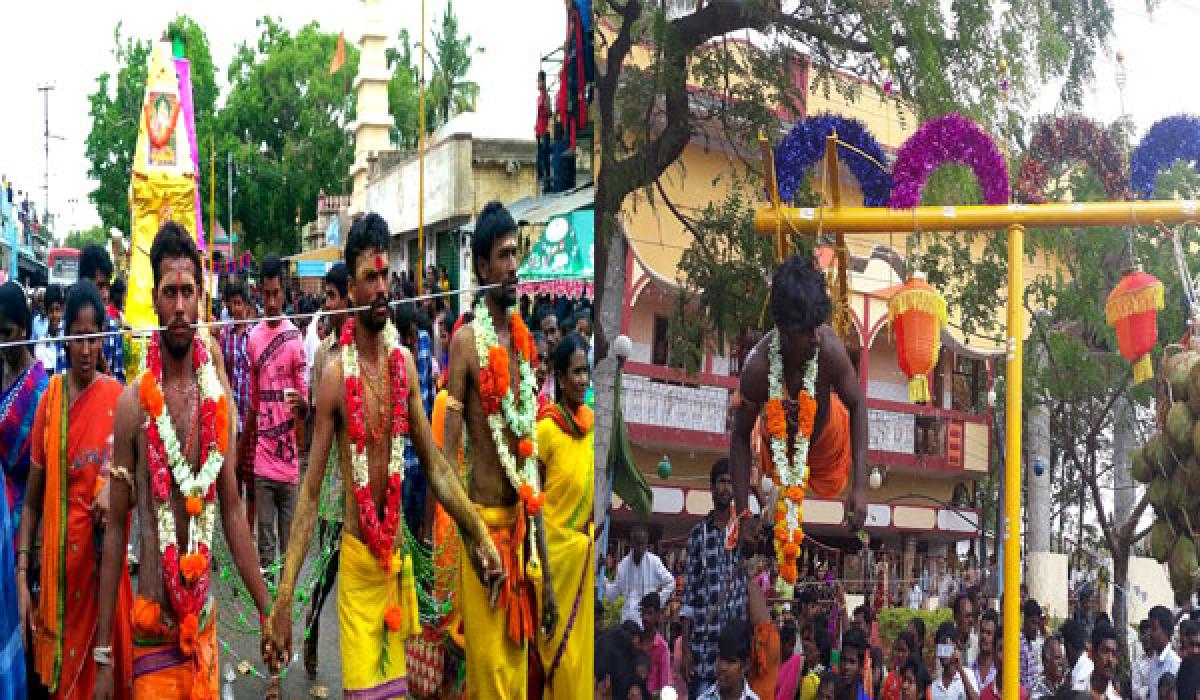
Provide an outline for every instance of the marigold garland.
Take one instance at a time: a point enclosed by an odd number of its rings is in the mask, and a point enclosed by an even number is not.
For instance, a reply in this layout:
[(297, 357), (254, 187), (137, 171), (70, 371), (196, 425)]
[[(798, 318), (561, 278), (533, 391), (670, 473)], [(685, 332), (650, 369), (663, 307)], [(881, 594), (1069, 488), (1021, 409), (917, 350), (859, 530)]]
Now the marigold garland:
[(389, 570), (393, 557), (393, 551), (399, 527), (404, 459), (403, 452), (409, 427), (408, 414), (406, 362), (394, 328), (390, 322), (385, 326), (382, 336), (385, 355), (389, 364), (392, 411), (391, 430), (391, 445), (382, 521), (379, 517), (370, 490), (367, 457), (367, 440), (363, 396), (363, 383), (360, 373), (355, 337), (355, 321), (352, 317), (344, 323), (340, 340), (348, 422), (347, 431), (351, 446), (353, 489), (363, 541), (384, 570)]
[[(166, 591), (179, 624), (182, 650), (185, 624), (198, 625), (198, 616), (207, 601), (210, 582), (209, 551), (215, 519), (215, 483), (224, 461), (224, 453), (219, 447), (221, 434), (217, 427), (222, 413), (228, 427), (227, 403), (222, 403), (223, 391), (214, 364), (205, 344), (199, 335), (193, 338), (192, 361), (201, 396), (199, 414), (201, 445), (199, 470), (195, 470), (185, 454), (166, 411), (161, 388), (162, 372), (160, 336), (154, 333), (148, 343), (144, 370), (139, 380), (138, 393), (142, 408), (146, 414), (147, 462), (151, 477), (151, 492), (155, 503), (162, 571)], [(176, 487), (184, 500), (187, 513), (188, 549), (182, 552), (176, 533), (175, 515), (171, 503), (171, 494)]]
[(788, 429), (785, 410), (783, 406), (786, 390), (783, 374), (783, 361), (780, 337), (777, 330), (771, 336), (769, 354), (767, 421), (771, 454), (771, 477), (780, 490), (775, 517), (775, 547), (780, 560), (780, 575), (789, 583), (794, 583), (796, 576), (796, 560), (804, 535), (802, 527), (803, 515), (802, 505), (808, 478), (808, 452), (814, 424), (816, 404), (814, 397), (819, 351), (817, 346), (804, 371), (802, 390), (797, 395), (797, 423), (789, 454)]

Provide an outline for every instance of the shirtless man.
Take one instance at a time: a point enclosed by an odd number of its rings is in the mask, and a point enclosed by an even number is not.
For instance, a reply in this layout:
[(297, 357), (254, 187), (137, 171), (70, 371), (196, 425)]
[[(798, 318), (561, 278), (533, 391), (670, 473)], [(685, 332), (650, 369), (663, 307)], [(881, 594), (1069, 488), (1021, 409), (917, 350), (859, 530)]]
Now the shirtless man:
[[(309, 466), (305, 475), (278, 594), (264, 629), (264, 651), (278, 667), (291, 658), (293, 589), (317, 522), (319, 497), (336, 431), (345, 510), (338, 576), (338, 598), (343, 688), (370, 697), (405, 697), (405, 638), (420, 631), (411, 562), (393, 547), (403, 542), (388, 542), (389, 531), (401, 538), (398, 488), (389, 485), (389, 473), (403, 472), (403, 445), (393, 446), (393, 440), (406, 440), (402, 433), (394, 438), (394, 405), (406, 407), (407, 433), (425, 470), (433, 494), (456, 522), (475, 573), (467, 573), (473, 584), (490, 589), (494, 600), (504, 582), (501, 560), (480, 515), (471, 506), (454, 470), (437, 449), (421, 402), (416, 365), (410, 353), (401, 347), (389, 320), (387, 252), (390, 238), (387, 223), (373, 212), (353, 224), (344, 249), (353, 306), (368, 306), (344, 322), (342, 336), (350, 329), (354, 354), (343, 348), (332, 356), (320, 374)], [(391, 397), (390, 342), (401, 357), (405, 397)], [(361, 465), (371, 508), (359, 508), (354, 463), (364, 453), (366, 465)], [(363, 415), (350, 414), (345, 378), (357, 367), (360, 388), (354, 400)], [(349, 428), (352, 422), (363, 432), (363, 452), (354, 444)], [(361, 510), (374, 511), (365, 528)]]
[[(849, 485), (849, 496), (846, 507), (847, 519), (855, 531), (865, 522), (868, 412), (861, 384), (842, 341), (827, 323), (832, 307), (823, 276), (807, 255), (794, 255), (783, 262), (774, 274), (771, 287), (770, 309), (776, 327), (757, 343), (747, 359), (740, 380), (741, 403), (735, 411), (730, 458), (736, 514), (747, 510), (755, 422), (769, 398), (770, 357), (777, 341), (782, 357), (783, 402), (788, 419), (788, 445), (796, 433), (797, 396), (803, 387), (805, 373), (815, 353), (818, 357), (815, 381), (816, 412), (809, 453), (809, 492), (820, 498), (837, 499)], [(763, 460), (772, 460), (770, 445), (764, 438), (762, 453)], [(765, 437), (766, 420), (760, 437)]]
[[(218, 693), (215, 620), (211, 596), (204, 600), (206, 613), (192, 614), (176, 609), (163, 574), (165, 552), (160, 548), (159, 503), (152, 490), (147, 451), (149, 418), (142, 402), (142, 378), (127, 385), (118, 403), (114, 428), (113, 476), (107, 483), (109, 501), (95, 646), (98, 663), (109, 645), (122, 558), (127, 542), (126, 522), (130, 507), (136, 505), (142, 526), (138, 596), (133, 612), (134, 658), (134, 697), (189, 698), (195, 685), (206, 686), (210, 698)], [(191, 235), (177, 223), (167, 221), (158, 232), (150, 252), (154, 281), (153, 298), (159, 324), (168, 328), (158, 333), (162, 371), (159, 380), (162, 404), (181, 444), (187, 445), (185, 456), (194, 475), (200, 474), (203, 422), (196, 409), (203, 388), (193, 364), (199, 303), (203, 296), (201, 259)], [(240, 502), (236, 476), (236, 411), (229, 398), (225, 398), (227, 441), (215, 484), (225, 536), (237, 569), (262, 615), (271, 603)], [(181, 561), (191, 556), (189, 507), (174, 477), (168, 479), (169, 508), (174, 526)], [(232, 397), (217, 344), (205, 335), (201, 335), (225, 397)], [(112, 665), (99, 665), (95, 689), (96, 700), (107, 700), (114, 695)], [(212, 568), (207, 555), (203, 560), (203, 578)], [(189, 441), (185, 436), (194, 432), (197, 438)]]
[[(517, 301), (518, 248), (515, 221), (499, 202), (489, 202), (479, 214), (472, 240), (472, 259), (478, 284), (487, 288), (474, 308), (475, 320), (455, 334), (451, 342), (444, 454), (458, 455), (465, 423), (471, 446), (469, 497), (484, 518), (504, 560), (507, 584), (497, 609), (489, 605), (484, 591), (464, 571), (459, 590), (466, 640), (467, 687), (471, 697), (504, 700), (526, 697), (528, 644), (534, 640), (536, 611), (534, 589), (540, 576), (542, 587), (541, 624), (548, 638), (553, 634), (557, 613), (546, 553), (540, 506), (534, 505), (543, 479), (534, 466), (535, 485), (524, 483), (519, 492), (512, 482), (513, 475), (528, 466), (520, 451), (523, 442), (536, 459), (536, 446), (528, 443), (537, 417), (533, 385), (528, 402), (517, 398), (522, 380), (519, 359), (524, 352), (535, 354), (531, 335), (514, 311)], [(508, 359), (509, 391), (514, 395), (514, 413), (527, 413), (529, 432), (516, 437), (507, 419), (502, 419), (506, 457), (512, 460), (513, 474), (504, 468), (481, 395), (481, 360), (488, 362), (503, 349)], [(528, 527), (535, 528), (541, 571), (537, 570), (527, 540)], [(478, 352), (476, 343), (494, 332), (495, 344), (485, 353)], [(489, 390), (498, 383), (488, 380)], [(487, 370), (489, 380), (497, 373)]]

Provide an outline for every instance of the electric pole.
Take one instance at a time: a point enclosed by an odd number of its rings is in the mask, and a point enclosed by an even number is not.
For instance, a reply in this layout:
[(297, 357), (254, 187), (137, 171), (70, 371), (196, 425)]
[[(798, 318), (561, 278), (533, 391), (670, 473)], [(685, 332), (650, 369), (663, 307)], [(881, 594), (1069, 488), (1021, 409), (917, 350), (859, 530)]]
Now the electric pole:
[(50, 91), (56, 89), (52, 83), (46, 83), (39, 85), (37, 89), (43, 94), (44, 102), (44, 143), (45, 163), (43, 191), (44, 189), (43, 224), (48, 227), (50, 222), (49, 195), (49, 145), (50, 135), (48, 125), (48, 96)]

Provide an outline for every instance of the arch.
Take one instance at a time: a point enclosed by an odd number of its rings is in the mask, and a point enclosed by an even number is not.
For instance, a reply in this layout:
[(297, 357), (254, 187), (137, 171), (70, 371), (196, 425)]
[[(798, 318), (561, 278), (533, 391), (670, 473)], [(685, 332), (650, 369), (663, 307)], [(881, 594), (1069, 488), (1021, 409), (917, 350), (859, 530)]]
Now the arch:
[[(836, 134), (838, 139), (854, 148), (841, 147), (839, 156), (857, 179), (863, 192), (865, 206), (883, 206), (887, 201), (891, 188), (891, 175), (886, 169), (886, 159), (882, 148), (863, 123), (856, 119), (828, 114), (823, 114), (801, 119), (776, 147), (774, 157), (777, 180), (781, 199), (790, 202), (800, 187), (805, 173), (823, 157), (827, 136)], [(868, 154), (870, 158), (863, 157), (862, 153)]]
[(1089, 166), (1101, 181), (1109, 200), (1118, 201), (1126, 199), (1128, 176), (1122, 151), (1108, 131), (1095, 121), (1082, 115), (1073, 114), (1063, 117), (1043, 117), (1039, 122), (1023, 157), (1016, 188), (1018, 199), (1024, 203), (1035, 204), (1045, 203), (1044, 194), (1049, 177), (1048, 166), (1069, 162), (1078, 162)]
[(1164, 118), (1153, 124), (1139, 144), (1131, 160), (1131, 188), (1140, 199), (1148, 199), (1152, 196), (1157, 174), (1170, 167), (1178, 160), (1193, 162), (1195, 169), (1200, 173), (1200, 118), (1193, 115), (1182, 114)]
[(959, 163), (972, 169), (983, 192), (984, 203), (988, 205), (1002, 205), (1008, 203), (1009, 187), (1006, 161), (991, 136), (973, 121), (958, 113), (952, 113), (927, 121), (901, 146), (892, 173), (892, 191), (889, 207), (899, 209), (913, 208), (919, 204), (922, 191), (928, 177), (940, 166), (949, 163)]

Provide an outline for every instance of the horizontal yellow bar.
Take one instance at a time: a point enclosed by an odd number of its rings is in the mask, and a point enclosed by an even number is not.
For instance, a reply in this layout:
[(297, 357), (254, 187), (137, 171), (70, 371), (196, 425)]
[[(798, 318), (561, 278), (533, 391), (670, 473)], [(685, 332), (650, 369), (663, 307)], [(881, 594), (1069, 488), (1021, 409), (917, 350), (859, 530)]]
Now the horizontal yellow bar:
[(755, 212), (755, 229), (763, 235), (775, 235), (778, 221), (783, 231), (809, 234), (818, 231), (853, 233), (900, 232), (913, 230), (938, 231), (1001, 229), (1016, 224), (1031, 228), (1149, 225), (1157, 221), (1169, 225), (1200, 221), (1200, 203), (1192, 200), (1160, 200), (1154, 201), (1062, 203), (1033, 205), (1015, 204), (996, 206), (924, 206), (911, 209), (892, 209), (879, 207), (807, 208), (760, 206)]

